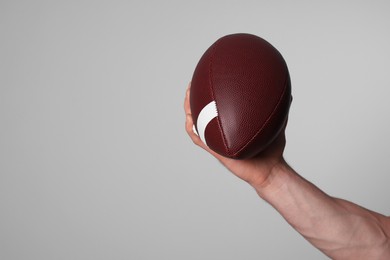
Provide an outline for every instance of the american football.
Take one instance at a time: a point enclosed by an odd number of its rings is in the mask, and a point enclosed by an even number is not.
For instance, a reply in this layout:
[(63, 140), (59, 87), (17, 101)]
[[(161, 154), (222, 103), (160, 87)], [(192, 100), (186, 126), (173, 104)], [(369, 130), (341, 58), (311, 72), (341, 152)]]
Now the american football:
[(190, 96), (190, 103), (194, 125), (194, 129), (205, 144), (216, 152), (224, 156), (236, 159), (242, 159), (254, 157), (263, 151), (276, 138), (283, 128), (287, 119), (291, 98), (291, 86), (288, 68), (284, 59), (277, 49), (265, 40), (255, 35), (240, 33), (225, 36), (219, 39), (209, 47), (200, 59), (194, 71), (191, 83)]

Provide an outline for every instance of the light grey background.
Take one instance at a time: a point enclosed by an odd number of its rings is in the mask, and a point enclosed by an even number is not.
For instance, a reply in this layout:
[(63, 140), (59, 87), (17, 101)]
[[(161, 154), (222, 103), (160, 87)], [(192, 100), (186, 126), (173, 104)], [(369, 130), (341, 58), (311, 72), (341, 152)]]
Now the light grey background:
[(389, 173), (390, 120), (389, 115), (390, 5), (388, 1), (26, 1), (2, 1), (0, 5), (0, 259), (286, 259), (326, 259), (289, 226), (272, 207), (260, 200), (251, 188), (228, 172), (204, 151), (194, 146), (186, 136), (182, 106), (185, 90), (197, 61), (209, 45), (225, 34), (243, 32), (256, 34), (268, 40), (284, 55), (291, 73), (294, 98), (287, 133), (286, 160), (302, 175), (330, 194), (347, 199), (384, 214), (390, 214)]

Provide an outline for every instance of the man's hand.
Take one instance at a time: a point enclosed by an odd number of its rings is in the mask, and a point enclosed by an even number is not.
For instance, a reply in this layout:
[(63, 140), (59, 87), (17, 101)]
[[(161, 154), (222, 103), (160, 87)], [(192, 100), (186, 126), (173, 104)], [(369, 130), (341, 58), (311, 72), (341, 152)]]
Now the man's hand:
[(237, 176), (253, 186), (259, 186), (257, 187), (265, 186), (269, 177), (275, 168), (285, 163), (283, 159), (283, 153), (285, 145), (285, 137), (284, 128), (274, 142), (264, 151), (256, 157), (251, 159), (243, 160), (229, 159), (231, 158), (224, 157), (213, 151), (202, 142), (198, 135), (193, 132), (193, 123), (189, 101), (190, 89), (190, 85), (186, 92), (184, 104), (184, 108), (186, 116), (186, 131), (194, 143), (207, 151), (215, 157), (228, 169)]

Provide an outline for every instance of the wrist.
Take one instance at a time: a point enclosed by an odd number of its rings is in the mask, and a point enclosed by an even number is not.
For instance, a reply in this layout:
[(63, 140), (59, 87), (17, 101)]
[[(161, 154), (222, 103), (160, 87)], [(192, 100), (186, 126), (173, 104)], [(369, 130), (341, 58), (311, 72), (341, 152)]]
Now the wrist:
[(271, 165), (268, 176), (262, 182), (258, 182), (250, 183), (251, 185), (263, 199), (267, 193), (273, 193), (278, 190), (289, 181), (294, 173), (293, 169), (288, 165), (284, 158), (282, 158)]

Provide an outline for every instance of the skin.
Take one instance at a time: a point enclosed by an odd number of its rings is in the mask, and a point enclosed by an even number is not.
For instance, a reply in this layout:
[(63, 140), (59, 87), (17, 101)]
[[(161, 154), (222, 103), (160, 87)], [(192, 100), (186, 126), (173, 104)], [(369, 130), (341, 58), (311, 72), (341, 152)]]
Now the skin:
[(315, 247), (332, 259), (390, 259), (390, 217), (382, 215), (345, 200), (329, 196), (314, 185), (303, 178), (288, 165), (282, 156), (286, 142), (284, 130), (270, 146), (256, 158), (244, 160), (237, 160), (224, 157), (210, 150), (193, 131), (193, 124), (189, 102), (190, 85), (186, 92), (184, 107), (186, 118), (186, 130), (193, 143), (207, 151), (223, 164), (232, 173), (252, 186), (260, 197), (273, 206), (286, 220), (291, 226)]

